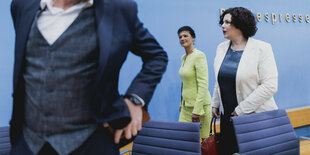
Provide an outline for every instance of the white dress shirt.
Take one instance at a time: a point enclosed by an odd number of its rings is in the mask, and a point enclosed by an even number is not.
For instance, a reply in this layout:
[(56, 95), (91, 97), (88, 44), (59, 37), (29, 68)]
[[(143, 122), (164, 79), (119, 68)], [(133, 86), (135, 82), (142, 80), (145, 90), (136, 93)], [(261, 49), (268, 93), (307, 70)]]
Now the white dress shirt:
[(61, 8), (55, 7), (53, 5), (53, 0), (41, 0), (40, 5), (41, 9), (43, 10), (41, 14), (39, 16), (37, 25), (39, 30), (48, 43), (51, 45), (58, 39), (73, 22), (78, 16), (80, 12), (84, 9), (93, 5), (93, 0), (90, 0), (86, 2), (81, 2), (65, 10)]

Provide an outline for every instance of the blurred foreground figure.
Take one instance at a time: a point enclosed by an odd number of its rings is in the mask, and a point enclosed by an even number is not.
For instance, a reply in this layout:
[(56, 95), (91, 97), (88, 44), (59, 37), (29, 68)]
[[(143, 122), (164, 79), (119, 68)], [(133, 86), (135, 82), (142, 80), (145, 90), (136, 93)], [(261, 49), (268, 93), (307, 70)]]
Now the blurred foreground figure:
[[(12, 0), (11, 11), (16, 33), (14, 76), (13, 109), (10, 132), (12, 147), (11, 154), (104, 154), (108, 155), (119, 154), (118, 143), (123, 131), (127, 140), (136, 134), (141, 128), (142, 108), (146, 109), (156, 86), (160, 81), (167, 64), (167, 55), (151, 34), (144, 28), (137, 16), (137, 4), (131, 0), (16, 0)], [(127, 56), (128, 50), (141, 57), (143, 64), (142, 69), (131, 83), (124, 97), (118, 93), (118, 82), (120, 69)], [(111, 134), (107, 127), (115, 128), (115, 135)]]

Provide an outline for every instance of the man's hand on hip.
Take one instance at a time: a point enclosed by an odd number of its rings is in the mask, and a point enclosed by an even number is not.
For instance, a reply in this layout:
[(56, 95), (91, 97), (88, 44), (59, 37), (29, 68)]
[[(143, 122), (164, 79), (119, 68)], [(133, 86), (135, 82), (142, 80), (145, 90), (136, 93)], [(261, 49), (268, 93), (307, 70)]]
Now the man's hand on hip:
[[(124, 137), (125, 135), (126, 139), (130, 139), (132, 136), (136, 136), (139, 130), (140, 131), (142, 128), (142, 106), (140, 105), (136, 105), (131, 102), (131, 101), (126, 98), (125, 97), (125, 102), (127, 105), (129, 109), (131, 117), (131, 121), (125, 128), (116, 130), (115, 133), (114, 137), (114, 141), (116, 144), (119, 143), (121, 137), (124, 131)], [(105, 122), (104, 127), (108, 127), (109, 126), (107, 122), (106, 124)]]

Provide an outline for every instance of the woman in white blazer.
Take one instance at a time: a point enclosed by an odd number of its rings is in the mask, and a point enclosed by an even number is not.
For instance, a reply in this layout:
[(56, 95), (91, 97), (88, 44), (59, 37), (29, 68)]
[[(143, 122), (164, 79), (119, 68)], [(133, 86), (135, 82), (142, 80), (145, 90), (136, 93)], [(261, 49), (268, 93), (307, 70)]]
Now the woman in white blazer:
[(212, 107), (212, 114), (218, 118), (221, 118), (221, 147), (220, 154), (229, 155), (239, 151), (236, 143), (235, 136), (232, 124), (230, 121), (230, 116), (238, 116), (278, 109), (273, 97), (277, 90), (278, 84), (278, 73), (271, 45), (265, 42), (251, 38), (257, 32), (256, 22), (252, 13), (247, 9), (240, 7), (227, 9), (220, 17), (220, 22), (224, 36), (228, 40), (218, 45), (216, 56), (214, 62), (214, 67), (216, 82), (211, 103)]

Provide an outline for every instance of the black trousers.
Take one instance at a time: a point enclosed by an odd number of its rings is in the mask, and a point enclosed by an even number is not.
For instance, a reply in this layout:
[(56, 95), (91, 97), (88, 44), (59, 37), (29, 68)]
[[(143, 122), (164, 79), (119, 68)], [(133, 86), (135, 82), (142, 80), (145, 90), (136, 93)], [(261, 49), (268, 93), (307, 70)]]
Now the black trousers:
[[(98, 127), (94, 133), (78, 148), (71, 153), (69, 154), (72, 155), (99, 155), (97, 154), (104, 155), (119, 155), (119, 149), (118, 145), (113, 142), (114, 137), (110, 134), (108, 130), (102, 127)], [(33, 154), (30, 150), (23, 136), (22, 135), (12, 147), (11, 151), (11, 155), (33, 155)], [(39, 152), (38, 155), (58, 155), (58, 153), (54, 150), (50, 144), (46, 143), (44, 145)]]
[(234, 129), (232, 122), (230, 118), (232, 116), (229, 116), (221, 115), (220, 128), (221, 132), (220, 130), (221, 135), (220, 142), (220, 149), (219, 151), (220, 155), (231, 155), (234, 153), (235, 153), (239, 152)]

